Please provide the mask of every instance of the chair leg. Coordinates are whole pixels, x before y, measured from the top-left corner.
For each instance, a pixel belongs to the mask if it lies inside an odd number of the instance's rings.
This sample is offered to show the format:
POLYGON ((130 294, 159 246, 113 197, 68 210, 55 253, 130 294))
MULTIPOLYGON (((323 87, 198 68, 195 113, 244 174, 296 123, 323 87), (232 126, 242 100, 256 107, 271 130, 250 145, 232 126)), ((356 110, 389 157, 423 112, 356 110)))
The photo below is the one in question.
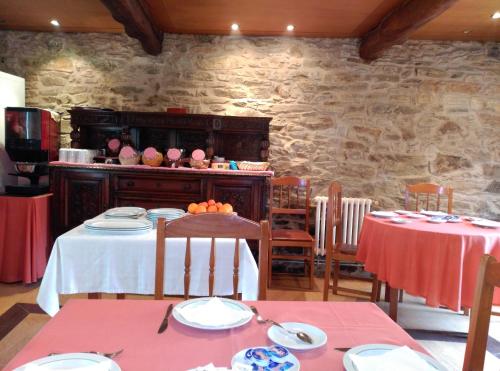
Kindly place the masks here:
POLYGON ((398 297, 399 303, 402 303, 403 301, 403 293, 404 293, 402 289, 400 291, 399 289, 398 297))
POLYGON ((377 295, 376 300, 377 302, 380 301, 381 297, 381 294, 382 282, 377 279, 376 286, 377 284, 377 295))
POLYGON ((378 283, 377 276, 375 275, 373 275, 372 282, 372 287, 370 299, 371 302, 375 302, 377 301, 378 293, 378 283))
POLYGON ((333 278, 333 282, 332 293, 337 296, 338 280, 340 272, 340 262, 335 260, 334 261, 333 278))
POLYGON ((270 288, 271 288, 272 280, 272 246, 270 246, 268 257, 268 265, 267 270, 268 268, 268 280, 267 287, 270 288))
POLYGON ((309 268, 309 289, 311 290, 313 289, 314 271, 314 258, 313 251, 314 250, 310 249, 310 253, 309 268))
POLYGON ((331 269, 331 259, 329 250, 328 249, 325 264, 324 284, 323 291, 323 301, 328 301, 329 291, 330 287, 331 269))

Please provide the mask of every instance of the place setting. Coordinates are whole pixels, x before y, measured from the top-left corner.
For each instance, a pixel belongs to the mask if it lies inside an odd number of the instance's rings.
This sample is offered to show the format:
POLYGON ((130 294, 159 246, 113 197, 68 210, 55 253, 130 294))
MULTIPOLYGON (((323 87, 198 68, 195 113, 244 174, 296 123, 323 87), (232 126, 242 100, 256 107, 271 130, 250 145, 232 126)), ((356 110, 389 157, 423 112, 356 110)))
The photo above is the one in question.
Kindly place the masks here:
POLYGON ((146 215, 146 219, 150 220, 156 229, 157 222, 159 218, 163 218, 167 221, 175 220, 187 214, 184 210, 175 208, 158 208, 154 209, 147 210, 146 215))
POLYGON ((86 231, 97 234, 136 234, 147 233, 153 229, 153 224, 151 221, 143 219, 114 218, 110 219, 96 218, 94 219, 86 220, 83 224, 86 231))

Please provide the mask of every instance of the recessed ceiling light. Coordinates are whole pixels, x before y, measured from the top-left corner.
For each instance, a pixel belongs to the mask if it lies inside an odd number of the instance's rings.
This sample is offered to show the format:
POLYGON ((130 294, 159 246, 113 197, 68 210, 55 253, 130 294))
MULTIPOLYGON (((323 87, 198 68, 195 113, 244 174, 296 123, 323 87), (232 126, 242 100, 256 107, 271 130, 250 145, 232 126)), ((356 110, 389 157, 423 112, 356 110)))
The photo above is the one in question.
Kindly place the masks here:
POLYGON ((290 31, 294 31, 295 27, 294 25, 290 24, 288 26, 287 24, 286 30, 292 32, 290 31))
POLYGON ((231 26, 231 29, 234 31, 238 31, 239 29, 239 25, 237 23, 233 23, 231 26))
POLYGON ((49 22, 53 25, 53 26, 58 27, 60 26, 60 22, 59 24, 58 20, 54 19, 49 22))
POLYGON ((500 19, 500 11, 496 11, 491 17, 493 19, 500 19))

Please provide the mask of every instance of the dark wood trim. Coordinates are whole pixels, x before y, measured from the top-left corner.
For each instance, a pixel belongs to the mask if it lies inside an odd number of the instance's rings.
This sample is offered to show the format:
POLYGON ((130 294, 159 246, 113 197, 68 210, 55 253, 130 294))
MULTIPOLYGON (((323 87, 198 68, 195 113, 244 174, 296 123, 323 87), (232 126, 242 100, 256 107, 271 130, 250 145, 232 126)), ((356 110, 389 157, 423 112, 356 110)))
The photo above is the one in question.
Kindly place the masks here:
POLYGON ((147 5, 141 0, 100 0, 108 9, 115 20, 123 24, 125 31, 130 37, 138 39, 141 43, 144 50, 151 55, 157 55, 162 52, 163 32, 154 23, 147 5))
POLYGON ((394 45, 402 43, 407 40, 412 33, 430 21, 437 17, 453 5, 458 0, 407 0, 384 17, 378 25, 372 30, 363 36, 360 47, 360 58, 370 61, 378 58, 382 52, 394 45))
POLYGON ((30 314, 47 314, 36 304, 16 303, 0 316, 0 340, 2 339, 11 331, 23 320, 30 314))

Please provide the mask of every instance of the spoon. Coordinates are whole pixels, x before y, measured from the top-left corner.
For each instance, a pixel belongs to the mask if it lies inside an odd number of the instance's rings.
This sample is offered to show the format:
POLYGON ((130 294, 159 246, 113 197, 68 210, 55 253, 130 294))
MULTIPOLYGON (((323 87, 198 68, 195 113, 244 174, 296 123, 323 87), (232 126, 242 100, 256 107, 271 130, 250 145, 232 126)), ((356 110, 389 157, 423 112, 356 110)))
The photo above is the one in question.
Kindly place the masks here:
POLYGON ((257 308, 253 306, 250 307, 252 311, 256 316, 256 319, 259 324, 268 323, 270 323, 283 329, 287 332, 296 336, 302 341, 307 343, 312 344, 313 342, 312 338, 307 334, 301 331, 296 331, 290 330, 281 325, 281 324, 270 319, 264 319, 258 312, 257 308))

